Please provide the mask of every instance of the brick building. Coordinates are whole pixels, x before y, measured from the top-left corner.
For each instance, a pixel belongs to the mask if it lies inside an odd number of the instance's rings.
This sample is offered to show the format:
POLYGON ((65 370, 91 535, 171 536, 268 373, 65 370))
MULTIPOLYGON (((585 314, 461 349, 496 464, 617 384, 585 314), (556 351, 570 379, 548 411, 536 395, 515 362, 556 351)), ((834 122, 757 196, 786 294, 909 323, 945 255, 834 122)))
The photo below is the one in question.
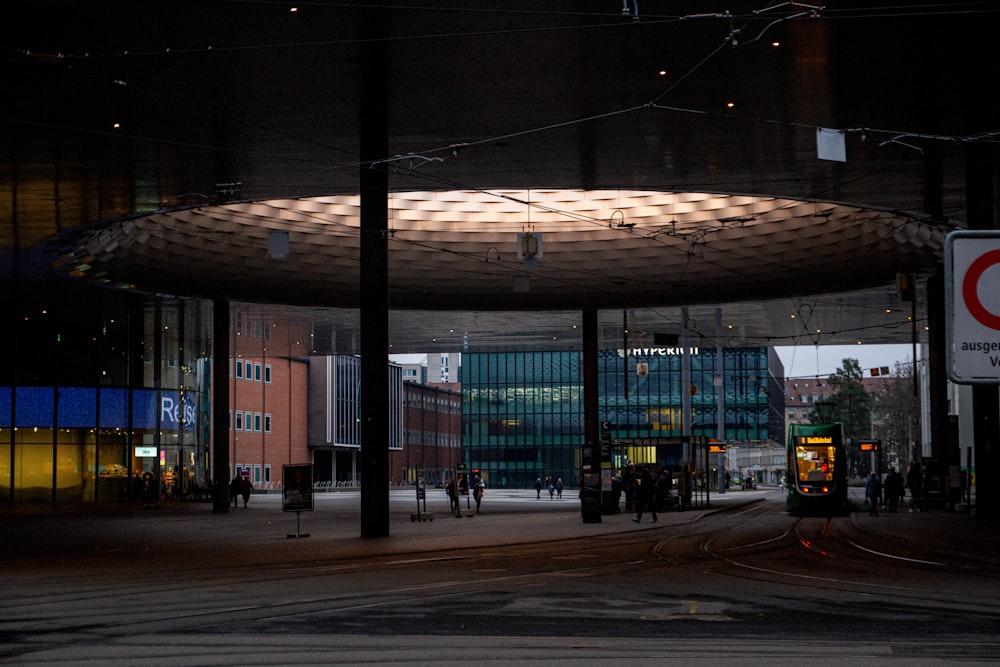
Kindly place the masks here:
POLYGON ((311 456, 306 446, 307 364, 291 358, 237 357, 230 361, 230 410, 229 414, 230 446, 230 468, 249 478, 259 490, 280 489, 282 465, 311 462, 311 456))
POLYGON ((462 447, 462 398, 458 383, 437 383, 425 385, 407 381, 403 386, 404 411, 403 415, 404 441, 402 451, 390 451, 390 479, 392 484, 411 484, 417 481, 418 468, 423 468, 425 481, 431 485, 447 482, 449 470, 463 461, 462 447))

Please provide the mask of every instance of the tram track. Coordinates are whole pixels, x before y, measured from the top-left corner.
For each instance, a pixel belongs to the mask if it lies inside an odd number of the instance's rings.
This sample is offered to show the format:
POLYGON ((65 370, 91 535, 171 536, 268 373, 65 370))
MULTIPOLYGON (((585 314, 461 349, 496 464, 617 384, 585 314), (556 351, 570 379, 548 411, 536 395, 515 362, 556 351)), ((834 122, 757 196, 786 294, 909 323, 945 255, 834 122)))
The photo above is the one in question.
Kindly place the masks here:
MULTIPOLYGON (((812 591, 819 597, 835 592, 839 595, 862 596, 888 605, 923 606, 932 603, 940 611, 967 612, 971 606, 976 612, 1000 619, 1000 604, 984 593, 992 588, 992 583, 982 583, 977 587, 985 594, 955 602, 951 593, 942 593, 940 587, 923 583, 921 577, 928 571, 935 572, 935 576, 946 577, 956 568, 954 561, 919 558, 864 546, 850 535, 851 522, 845 519, 841 527, 835 518, 817 517, 797 517, 790 525, 777 528, 764 535, 755 532, 749 541, 719 545, 724 536, 737 525, 744 528, 780 515, 787 516, 778 504, 766 503, 743 512, 739 524, 713 522, 698 532, 661 541, 654 550, 660 560, 700 574, 759 584, 764 583, 812 591), (896 573, 907 572, 918 583, 908 584, 902 576, 892 580, 879 581, 878 569, 863 570, 862 565, 872 569, 873 560, 891 563, 896 573), (678 553, 666 554, 663 547, 685 539, 694 540, 678 553), (695 547, 700 555, 692 554, 695 547)), ((993 580, 999 575, 980 564, 964 566, 963 574, 971 579, 969 584, 973 589, 982 578, 993 580)), ((868 536, 873 535, 866 531, 858 531, 868 536)))

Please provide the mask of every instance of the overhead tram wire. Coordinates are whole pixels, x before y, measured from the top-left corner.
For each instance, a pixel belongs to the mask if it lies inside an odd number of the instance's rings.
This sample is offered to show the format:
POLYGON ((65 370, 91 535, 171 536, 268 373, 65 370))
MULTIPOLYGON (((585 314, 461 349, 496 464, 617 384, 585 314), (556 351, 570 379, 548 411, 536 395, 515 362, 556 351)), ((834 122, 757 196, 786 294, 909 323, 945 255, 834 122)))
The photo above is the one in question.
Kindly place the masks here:
MULTIPOLYGON (((648 108, 658 108, 681 112, 720 116, 711 112, 664 106, 657 104, 658 101, 691 75, 706 62, 716 55, 727 43, 723 42, 692 68, 650 102, 646 104, 557 123, 469 142, 452 142, 448 146, 436 148, 421 152, 421 154, 431 154, 444 151, 453 151, 456 146, 464 148, 508 139, 594 121, 618 115, 626 114, 648 108)), ((229 150, 236 153, 269 157, 281 159, 287 159, 293 162, 303 160, 299 157, 293 156, 269 155, 219 147, 195 144, 187 144, 183 142, 166 142, 209 150, 229 150)), ((305 142, 311 145, 347 153, 349 151, 321 143, 268 126, 256 124, 257 128, 279 133, 283 136, 305 142)), ((357 169, 364 163, 352 162, 335 165, 326 163, 327 168, 333 168, 338 170, 357 169)), ((814 128, 814 124, 780 122, 763 119, 751 119, 756 122, 779 123, 787 125, 814 128)), ((867 128, 868 133, 903 134, 910 136, 918 136, 912 133, 903 133, 867 128)), ((178 104, 177 99, 154 94, 140 89, 141 93, 178 104)), ((186 104, 187 107, 205 111, 217 115, 218 113, 199 105, 186 104)), ((148 137, 130 136, 135 140, 157 141, 163 144, 164 140, 152 139, 148 137)), ((686 17, 673 17, 677 20, 691 20, 686 17)), ((118 133, 104 133, 110 136, 123 136, 118 133)), ((222 114, 224 118, 235 120, 230 115, 222 114)), ((724 18, 720 15, 709 18, 724 18)), ((184 51, 173 51, 170 53, 181 53, 184 51)), ((384 158, 390 160, 398 156, 384 158)), ((317 162, 314 160, 306 160, 306 162, 317 162)), ((110 86, 115 82, 107 81, 110 86)), ((80 129, 76 131, 88 131, 80 129)))

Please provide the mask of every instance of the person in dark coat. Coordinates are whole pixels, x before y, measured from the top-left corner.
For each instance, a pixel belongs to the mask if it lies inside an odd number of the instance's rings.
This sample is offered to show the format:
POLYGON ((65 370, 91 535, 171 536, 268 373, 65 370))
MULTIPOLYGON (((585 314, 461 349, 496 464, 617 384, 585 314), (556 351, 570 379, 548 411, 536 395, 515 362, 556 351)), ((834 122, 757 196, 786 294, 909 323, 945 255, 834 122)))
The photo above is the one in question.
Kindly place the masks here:
POLYGON ((897 511, 899 500, 905 493, 904 481, 901 475, 896 471, 894 467, 890 467, 884 483, 884 492, 887 508, 889 512, 894 513, 897 511))
POLYGON ((446 492, 449 498, 451 511, 457 515, 460 511, 460 508, 458 494, 458 489, 456 481, 453 478, 446 486, 446 492))
POLYGON ((637 480, 638 486, 636 493, 636 502, 637 514, 633 521, 640 524, 644 509, 648 508, 652 517, 653 522, 657 522, 657 515, 654 503, 654 482, 649 469, 644 467, 639 471, 637 480))
POLYGON ((230 500, 234 508, 238 506, 238 500, 241 490, 243 480, 241 475, 236 475, 231 481, 229 486, 230 500))
POLYGON ((878 507, 881 488, 881 484, 876 472, 871 472, 867 481, 865 489, 866 501, 867 502, 870 516, 874 517, 878 517, 878 507))
POLYGON ((246 508, 250 497, 252 495, 253 489, 252 484, 249 479, 242 477, 240 487, 240 495, 242 496, 244 503, 244 508, 246 508))
POLYGON ((483 484, 480 482, 476 484, 473 492, 473 496, 476 504, 476 513, 478 514, 480 511, 482 499, 484 493, 484 489, 483 484))

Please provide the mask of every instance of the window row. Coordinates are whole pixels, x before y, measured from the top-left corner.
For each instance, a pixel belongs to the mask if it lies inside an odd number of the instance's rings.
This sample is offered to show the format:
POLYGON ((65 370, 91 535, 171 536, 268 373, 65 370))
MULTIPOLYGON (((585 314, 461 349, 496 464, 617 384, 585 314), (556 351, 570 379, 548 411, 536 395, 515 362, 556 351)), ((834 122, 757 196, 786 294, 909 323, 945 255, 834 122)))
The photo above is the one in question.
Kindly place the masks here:
POLYGON ((415 446, 430 446, 454 448, 460 448, 462 444, 461 436, 458 434, 444 433, 435 431, 414 429, 406 429, 404 437, 406 445, 415 446))
POLYGON ((250 432, 258 432, 271 433, 272 423, 272 417, 271 413, 259 413, 247 411, 230 411, 230 430, 250 432))
MULTIPOLYGON (((272 481, 271 474, 271 464, 266 464, 262 465, 258 464, 236 464, 235 469, 235 475, 250 479, 254 484, 269 483, 272 481)), ((231 479, 233 478, 231 468, 231 479)))
POLYGON ((235 369, 230 368, 230 377, 256 382, 263 382, 269 385, 272 381, 272 368, 270 364, 263 364, 249 360, 235 359, 235 369))

